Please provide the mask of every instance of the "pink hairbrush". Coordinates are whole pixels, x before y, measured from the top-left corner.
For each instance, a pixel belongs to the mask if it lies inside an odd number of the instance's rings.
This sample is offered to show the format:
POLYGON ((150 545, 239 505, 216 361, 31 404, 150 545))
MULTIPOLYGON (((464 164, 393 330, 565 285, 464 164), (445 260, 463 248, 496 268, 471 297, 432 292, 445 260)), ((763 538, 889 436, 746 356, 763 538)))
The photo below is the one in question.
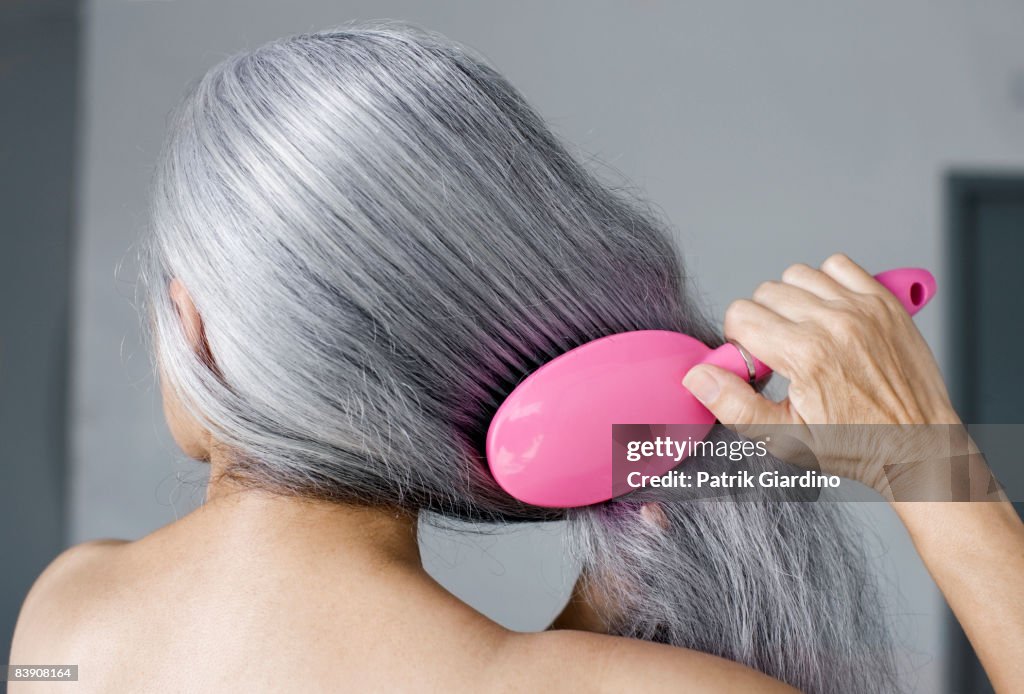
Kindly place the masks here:
MULTIPOLYGON (((695 439, 704 438, 715 422, 715 417, 680 384, 689 369, 699 363, 710 363, 727 369, 754 383, 763 379, 772 371, 732 342, 713 350, 693 337, 672 331, 646 330, 611 335, 586 343, 548 362, 522 381, 505 400, 491 421, 486 440, 487 459, 494 478, 505 491, 521 501, 535 506, 573 508, 606 501, 614 497, 612 474, 612 424, 684 424, 695 439)), ((884 272, 874 277, 896 296, 912 316, 935 295, 936 282, 930 271, 907 267, 884 272)), ((665 460, 661 469, 648 468, 645 474, 661 475, 679 463, 665 460)))

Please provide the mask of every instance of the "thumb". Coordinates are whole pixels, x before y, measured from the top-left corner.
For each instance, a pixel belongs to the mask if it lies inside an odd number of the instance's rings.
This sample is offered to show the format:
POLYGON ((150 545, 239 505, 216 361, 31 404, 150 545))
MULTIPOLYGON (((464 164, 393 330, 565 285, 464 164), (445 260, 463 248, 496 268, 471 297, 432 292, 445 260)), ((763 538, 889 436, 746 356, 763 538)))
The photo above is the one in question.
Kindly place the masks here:
POLYGON ((755 435, 753 430, 765 427, 792 423, 792 418, 784 405, 772 401, 757 393, 747 382, 728 370, 709 364, 700 364, 690 369, 681 382, 723 424, 745 436, 755 435))

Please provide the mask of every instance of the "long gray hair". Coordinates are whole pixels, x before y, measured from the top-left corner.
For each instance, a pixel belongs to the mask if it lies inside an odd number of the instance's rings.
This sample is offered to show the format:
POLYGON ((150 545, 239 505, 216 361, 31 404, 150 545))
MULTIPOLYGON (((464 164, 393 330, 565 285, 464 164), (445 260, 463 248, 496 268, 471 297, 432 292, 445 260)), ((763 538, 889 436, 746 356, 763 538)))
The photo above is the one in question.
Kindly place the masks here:
POLYGON ((892 655, 865 557, 834 504, 712 500, 661 503, 665 523, 650 523, 631 497, 572 511, 531 507, 505 495, 487 473, 482 444, 490 417, 515 384, 541 364, 576 346, 607 334, 640 329, 675 329, 716 345, 723 341, 692 299, 672 237, 646 206, 603 184, 574 159, 512 86, 480 58, 443 37, 407 27, 372 25, 288 37, 224 60, 194 85, 173 114, 152 189, 152 233, 143 275, 162 374, 184 402, 233 453, 228 475, 243 483, 284 493, 348 503, 388 505, 470 521, 567 520, 570 542, 592 583, 604 588, 610 632, 694 648, 743 662, 809 692, 870 692, 895 690, 892 655), (170 300, 168 286, 174 277, 186 285, 201 315, 215 365, 191 349, 170 300))

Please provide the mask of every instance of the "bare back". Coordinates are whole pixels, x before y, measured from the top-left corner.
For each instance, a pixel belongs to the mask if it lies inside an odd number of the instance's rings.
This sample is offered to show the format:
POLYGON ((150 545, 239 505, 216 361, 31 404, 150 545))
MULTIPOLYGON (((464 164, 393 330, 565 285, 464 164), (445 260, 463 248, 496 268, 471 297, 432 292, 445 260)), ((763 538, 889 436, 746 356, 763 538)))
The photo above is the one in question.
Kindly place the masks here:
MULTIPOLYGON (((300 503, 248 499, 208 505, 137 542, 92 542, 67 551, 46 570, 25 602, 10 662, 79 664, 78 691, 526 691, 558 685, 590 691, 621 690, 625 683, 649 691, 662 673, 670 690, 681 683, 680 675, 698 691, 717 691, 735 677, 774 689, 777 683, 727 661, 670 647, 574 631, 519 634, 504 629, 445 591, 419 565, 413 526, 382 519, 378 512, 344 510, 344 523, 331 510, 300 503)), ((20 683, 24 691, 39 691, 34 684, 20 683)))

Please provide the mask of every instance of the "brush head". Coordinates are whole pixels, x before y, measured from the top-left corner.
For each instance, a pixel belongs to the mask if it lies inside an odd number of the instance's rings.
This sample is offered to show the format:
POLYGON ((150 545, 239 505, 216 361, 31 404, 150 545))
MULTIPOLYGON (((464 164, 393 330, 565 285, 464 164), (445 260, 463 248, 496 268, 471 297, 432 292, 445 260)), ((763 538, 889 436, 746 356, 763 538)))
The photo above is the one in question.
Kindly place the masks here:
MULTIPOLYGON (((536 506, 570 508, 602 502, 621 494, 613 478, 612 424, 685 424, 687 433, 697 439, 704 438, 716 419, 680 382, 689 369, 712 353, 708 347, 693 337, 670 331, 648 330, 611 335, 585 344, 550 361, 521 382, 499 408, 490 425, 486 441, 487 457, 493 477, 506 492, 522 501, 536 506)), ((661 475, 679 463, 668 461, 661 467, 645 467, 644 474, 661 475)))

